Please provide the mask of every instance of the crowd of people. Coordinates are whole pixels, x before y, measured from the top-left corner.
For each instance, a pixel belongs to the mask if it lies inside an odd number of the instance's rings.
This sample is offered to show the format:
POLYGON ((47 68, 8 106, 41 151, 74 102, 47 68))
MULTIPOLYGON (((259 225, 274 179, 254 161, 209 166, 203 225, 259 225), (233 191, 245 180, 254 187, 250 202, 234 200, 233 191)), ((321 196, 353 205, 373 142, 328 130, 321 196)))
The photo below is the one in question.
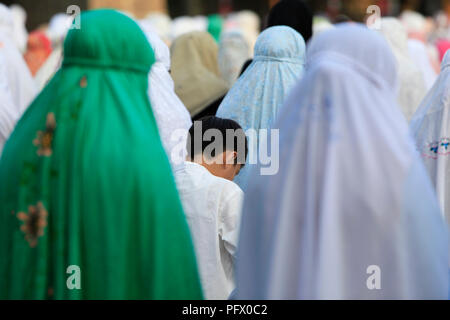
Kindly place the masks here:
POLYGON ((180 17, 173 20, 166 15, 154 12, 143 20, 109 8, 82 12, 78 20, 61 12, 29 35, 25 27, 26 13, 18 6, 0 7, 0 299, 449 299, 450 150, 450 24, 444 12, 431 19, 409 10, 396 17, 380 17, 365 24, 349 21, 335 23, 324 16, 315 16, 302 0, 282 0, 272 8, 263 22, 251 11, 205 17, 180 17), (268 156, 275 170, 264 174, 268 156), (68 270, 81 270, 76 278, 68 270))

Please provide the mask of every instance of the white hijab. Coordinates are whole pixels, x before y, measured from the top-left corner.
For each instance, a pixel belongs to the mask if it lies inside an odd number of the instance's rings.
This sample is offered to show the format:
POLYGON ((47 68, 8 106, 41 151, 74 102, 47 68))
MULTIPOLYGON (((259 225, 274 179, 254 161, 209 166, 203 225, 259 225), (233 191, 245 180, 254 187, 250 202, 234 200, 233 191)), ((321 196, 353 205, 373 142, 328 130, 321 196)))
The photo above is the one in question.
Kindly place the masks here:
POLYGON ((411 130, 416 140, 417 146, 433 183, 436 189, 440 204, 449 226, 450 226, 450 164, 449 160, 450 152, 450 119, 450 51, 447 51, 442 63, 441 72, 440 76, 431 90, 427 95, 414 116, 411 122, 411 130))
POLYGON ((230 88, 234 84, 239 77, 243 66, 246 61, 250 59, 249 50, 247 42, 243 35, 239 32, 235 31, 227 32, 222 35, 220 40, 218 58, 219 70, 222 78, 227 82, 230 88))
POLYGON ((27 47, 28 33, 26 29, 27 14, 23 7, 17 4, 14 4, 10 6, 11 13, 13 17, 14 36, 14 40, 18 48, 22 54, 25 53, 27 47))
POLYGON ((37 90, 36 85, 28 68, 19 50, 13 40, 13 19, 11 13, 7 7, 0 3, 0 59, 2 62, 0 73, 1 91, 0 97, 1 101, 1 112, 0 124, 1 130, 0 145, 4 144, 15 125, 18 120, 37 94, 37 90))
POLYGON ((423 75, 425 83, 426 90, 430 90, 436 80, 438 75, 436 73, 431 62, 427 47, 421 41, 414 39, 408 39, 408 45, 409 53, 412 59, 421 71, 423 75))
POLYGON ((141 25, 154 52, 156 61, 152 67, 149 76, 149 95, 152 108, 159 130, 162 142, 173 168, 183 164, 187 153, 186 149, 187 133, 192 124, 189 112, 174 91, 174 83, 169 73, 170 67, 170 50, 153 29, 147 22, 143 21, 141 25), (176 135, 178 131, 182 137, 176 135), (183 130, 185 134, 182 134, 183 130))
POLYGON ((237 260, 237 299, 447 299, 448 280, 448 251, 446 230, 432 186, 414 147, 406 122, 397 105, 394 90, 396 82, 395 59, 384 39, 375 32, 360 25, 344 25, 314 37, 308 49, 306 74, 293 91, 284 107, 276 128, 280 129, 280 172, 274 176, 260 176, 256 170, 245 201, 237 260), (374 279, 380 279, 381 290, 369 290, 378 284, 374 279))
POLYGON ((6 63, 4 55, 0 55, 0 155, 1 155, 4 145, 9 137, 14 128, 15 124, 18 119, 18 114, 17 109, 14 105, 8 83, 6 74, 6 63))
POLYGON ((149 14, 148 14, 146 18, 145 19, 155 30, 155 31, 161 39, 162 40, 167 44, 171 42, 170 35, 171 37, 171 27, 172 23, 171 19, 167 14, 158 12, 153 12, 149 14))
POLYGON ((426 90, 423 76, 421 72, 411 59, 408 49, 408 38, 406 30, 397 18, 382 18, 380 32, 388 42, 395 56, 397 62, 399 83, 398 101, 402 111, 407 120, 410 121, 411 118, 426 94, 426 90))

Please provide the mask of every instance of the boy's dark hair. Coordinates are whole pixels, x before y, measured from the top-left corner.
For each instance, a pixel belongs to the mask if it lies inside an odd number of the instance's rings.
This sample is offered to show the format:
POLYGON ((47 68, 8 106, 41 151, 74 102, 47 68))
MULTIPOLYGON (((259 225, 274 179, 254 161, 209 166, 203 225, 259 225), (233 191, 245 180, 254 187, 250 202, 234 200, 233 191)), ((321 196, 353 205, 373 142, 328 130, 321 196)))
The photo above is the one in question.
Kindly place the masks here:
MULTIPOLYGON (((212 129, 216 132, 221 134, 223 142, 222 146, 224 151, 234 151, 238 154, 234 164, 240 163, 244 167, 248 152, 248 145, 247 138, 243 129, 237 122, 229 119, 225 119, 213 116, 206 116, 194 122, 189 131, 187 142, 187 148, 188 156, 192 161, 196 155, 204 153, 205 149, 215 141, 215 137, 211 135, 211 140, 205 139, 204 140, 205 132, 212 129), (200 137, 201 141, 195 141, 196 137, 200 137), (196 129, 201 132, 195 132, 196 129)), ((214 150, 211 155, 212 157, 216 156, 214 150)))

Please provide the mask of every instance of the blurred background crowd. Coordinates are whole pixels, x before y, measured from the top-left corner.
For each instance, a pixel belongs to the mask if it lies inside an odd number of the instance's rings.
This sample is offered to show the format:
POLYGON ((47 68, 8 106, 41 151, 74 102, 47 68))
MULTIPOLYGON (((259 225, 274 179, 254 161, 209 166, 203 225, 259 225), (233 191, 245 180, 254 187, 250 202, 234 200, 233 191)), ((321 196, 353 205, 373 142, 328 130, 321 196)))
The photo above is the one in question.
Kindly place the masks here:
MULTIPOLYGON (((193 31, 208 31, 218 42, 224 34, 237 31, 246 39, 249 55, 243 59, 252 57, 254 44, 260 32, 267 27, 267 19, 269 11, 280 0, 106 0, 12 0, 1 2, 10 7, 14 18, 14 41, 23 54, 32 74, 41 88, 45 85, 60 61, 63 40, 72 23, 72 17, 67 14, 67 9, 74 4, 83 10, 107 7, 117 9, 145 23, 158 33, 158 34, 168 46, 180 35, 193 31)), ((424 76, 426 82, 431 85, 439 72, 439 66, 445 52, 450 46, 450 0, 308 0, 307 2, 314 14, 314 35, 331 27, 334 23, 350 21, 365 22, 374 12, 367 12, 370 5, 378 5, 381 16, 398 16, 403 23, 410 39, 418 40, 427 46, 427 53, 434 72, 428 70, 424 76)), ((226 79, 231 85, 234 79, 226 79)))

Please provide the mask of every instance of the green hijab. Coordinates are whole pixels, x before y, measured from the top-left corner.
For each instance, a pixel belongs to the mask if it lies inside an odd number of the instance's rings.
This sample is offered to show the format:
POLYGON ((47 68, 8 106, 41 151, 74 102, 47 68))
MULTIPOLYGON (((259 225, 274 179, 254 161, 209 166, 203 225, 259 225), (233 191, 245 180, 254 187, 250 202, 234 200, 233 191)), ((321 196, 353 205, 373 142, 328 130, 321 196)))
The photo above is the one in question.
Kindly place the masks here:
POLYGON ((209 16, 208 17, 208 31, 213 37, 216 40, 217 44, 220 40, 220 38, 222 31, 223 25, 223 21, 222 17, 218 14, 214 14, 209 16))
POLYGON ((167 157, 162 146, 147 95, 147 75, 155 60, 154 54, 143 33, 135 22, 114 10, 94 10, 81 14, 81 29, 71 29, 65 42, 63 66, 23 116, 6 145, 0 163, 0 295, 0 299, 201 299, 202 295, 192 243, 167 157))

